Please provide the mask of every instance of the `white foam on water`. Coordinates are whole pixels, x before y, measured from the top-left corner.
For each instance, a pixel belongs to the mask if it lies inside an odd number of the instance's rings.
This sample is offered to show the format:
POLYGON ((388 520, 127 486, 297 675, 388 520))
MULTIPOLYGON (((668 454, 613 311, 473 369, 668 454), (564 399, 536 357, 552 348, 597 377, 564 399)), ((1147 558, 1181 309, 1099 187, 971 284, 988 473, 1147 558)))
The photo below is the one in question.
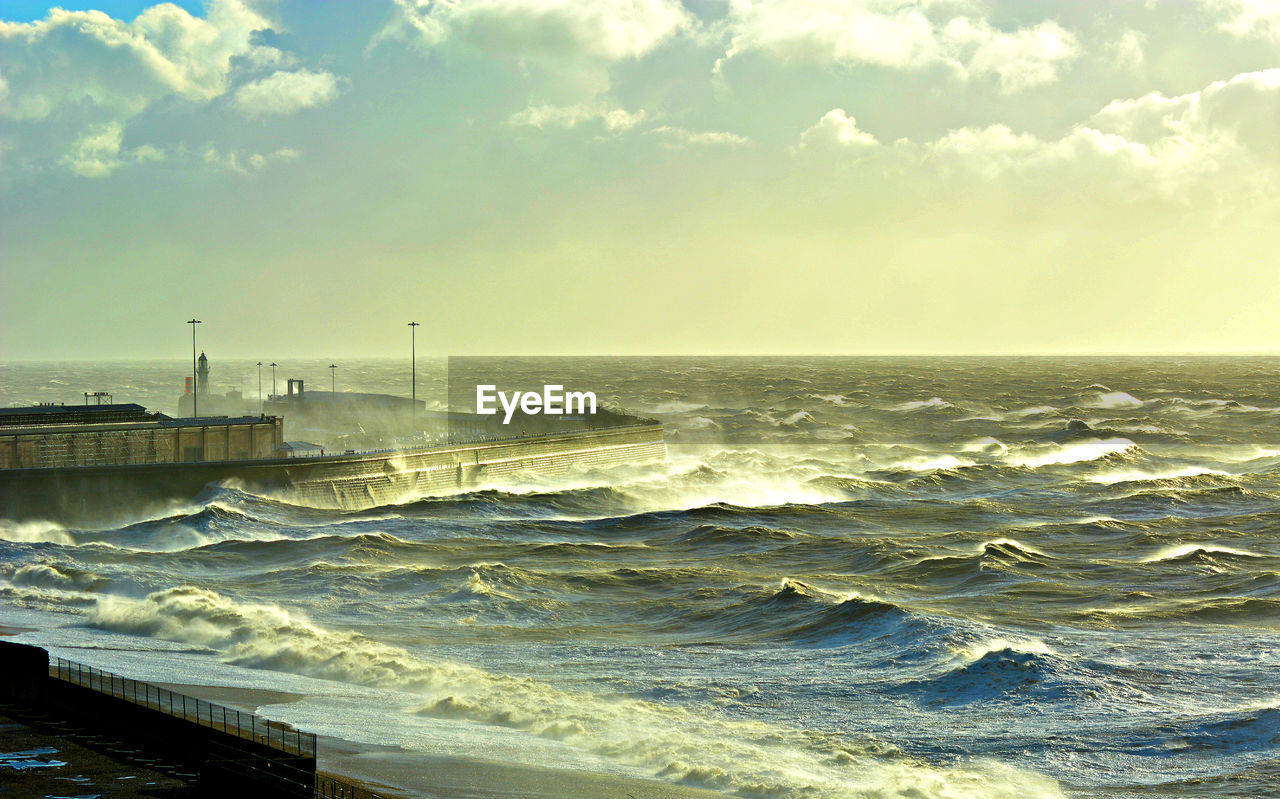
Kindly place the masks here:
POLYGON ((1144 401, 1124 391, 1102 393, 1085 404, 1090 407, 1114 409, 1127 408, 1136 408, 1144 405, 1144 401))
POLYGON ((52 521, 39 521, 17 522, 0 518, 0 540, 15 543, 52 543, 64 545, 75 545, 75 541, 66 528, 52 521))
POLYGON ((1127 470, 1111 471, 1087 477, 1088 481, 1105 485, 1111 485, 1123 482, 1145 481, 1173 479, 1206 475, 1229 476, 1228 472, 1200 466, 1188 466, 1163 470, 1127 470))
POLYGON ((182 585, 138 599, 104 596, 90 612, 91 624, 102 629, 213 648, 231 664, 412 693, 419 700, 407 709, 412 715, 489 730, 513 731, 540 740, 549 740, 675 782, 750 796, 781 797, 1061 797, 1056 781, 988 761, 942 768, 900 754, 892 747, 848 740, 836 735, 752 721, 728 719, 703 711, 632 698, 599 696, 533 679, 490 672, 466 664, 427 660, 354 632, 327 629, 296 612, 271 604, 239 603, 207 589, 182 585))
POLYGON ((1010 448, 1003 442, 996 438, 989 436, 967 442, 962 448, 964 452, 975 453, 982 453, 994 455, 1006 455, 1010 448))
POLYGON ((952 408, 956 407, 951 403, 938 397, 933 397, 926 400, 910 401, 888 408, 888 410, 903 411, 910 411, 928 408, 952 408))
POLYGON ((1137 449, 1137 445, 1131 440, 1124 438, 1111 438, 1085 441, 1062 445, 1050 445, 1023 449, 1008 457, 1008 462, 1014 465, 1030 468, 1036 468, 1052 465, 1064 465, 1095 460, 1137 449))
POLYGON ((1212 555, 1216 553, 1248 557, 1265 557, 1265 555, 1257 552, 1211 543, 1190 543, 1166 547, 1149 556, 1140 559, 1141 562, 1157 562, 1177 559, 1200 552, 1212 555))
POLYGON ((974 460, 958 458, 952 455, 937 455, 935 456, 924 456, 908 459, 894 463, 886 468, 922 472, 956 469, 975 465, 974 460))

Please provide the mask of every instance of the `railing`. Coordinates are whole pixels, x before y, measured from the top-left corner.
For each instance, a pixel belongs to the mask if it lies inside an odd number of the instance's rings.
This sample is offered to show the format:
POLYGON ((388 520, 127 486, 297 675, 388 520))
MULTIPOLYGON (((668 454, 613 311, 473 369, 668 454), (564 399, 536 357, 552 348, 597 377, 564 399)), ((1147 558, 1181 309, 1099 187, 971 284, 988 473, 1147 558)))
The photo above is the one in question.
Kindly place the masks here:
POLYGON ((147 708, 243 739, 252 741, 286 753, 312 758, 316 757, 316 736, 277 722, 272 722, 252 714, 186 695, 79 663, 58 658, 50 666, 50 676, 115 697, 139 706, 147 708))
POLYGON ((315 780, 315 798, 320 799, 388 799, 388 797, 325 775, 317 774, 315 780))
MULTIPOLYGON (((243 739, 252 741, 286 753, 312 758, 316 757, 316 735, 300 731, 282 723, 269 721, 251 713, 243 712, 90 666, 59 658, 48 669, 51 677, 109 695, 113 697, 243 739)), ((314 798, 319 799, 389 799, 389 797, 307 769, 304 779, 314 774, 314 798)))

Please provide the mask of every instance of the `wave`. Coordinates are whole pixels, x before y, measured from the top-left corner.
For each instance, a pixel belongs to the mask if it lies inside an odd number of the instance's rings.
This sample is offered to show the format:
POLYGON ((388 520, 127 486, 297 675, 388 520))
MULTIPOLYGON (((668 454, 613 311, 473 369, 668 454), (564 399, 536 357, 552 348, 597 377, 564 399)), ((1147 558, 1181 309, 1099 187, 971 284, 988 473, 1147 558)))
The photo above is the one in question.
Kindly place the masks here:
POLYGON ((797 580, 784 579, 775 590, 752 587, 740 587, 720 596, 716 607, 710 607, 707 596, 696 606, 681 602, 668 606, 666 614, 650 619, 653 632, 677 632, 682 640, 721 644, 774 642, 814 648, 834 647, 885 636, 908 638, 924 630, 910 612, 892 603, 855 594, 834 594, 797 580))
POLYGON ((1108 485, 1131 483, 1178 481, 1184 478, 1197 477, 1209 475, 1214 476, 1231 476, 1228 472, 1201 466, 1187 466, 1154 471, 1130 470, 1113 471, 1090 476, 1086 478, 1091 482, 1108 485))
MULTIPOLYGON (((105 589, 111 581, 95 573, 71 567, 40 563, 24 565, 12 571, 7 577, 13 586, 52 589, 65 591, 96 592, 105 589)), ((8 568, 0 568, 0 574, 5 574, 8 568)))
POLYGON ((1067 692, 1067 687, 1059 678, 1064 665, 1041 644, 1030 646, 1001 642, 983 648, 979 654, 933 677, 907 683, 904 687, 929 704, 958 705, 1026 697, 1034 692, 1041 701, 1056 699, 1067 692))
POLYGON ((854 790, 864 796, 969 797, 1061 797, 1061 792, 1054 780, 992 763, 939 768, 905 756, 878 742, 757 722, 737 720, 647 700, 602 696, 558 688, 543 681, 494 673, 463 664, 430 661, 356 633, 328 629, 295 612, 274 605, 238 603, 216 592, 182 585, 135 600, 103 597, 91 614, 91 624, 99 628, 214 648, 233 664, 410 691, 421 697, 411 711, 421 716, 505 728, 552 740, 645 770, 666 780, 747 795, 774 797, 837 797, 854 790))
POLYGON ((676 537, 671 543, 686 545, 699 548, 712 547, 726 547, 736 551, 753 551, 791 542, 800 534, 759 525, 748 525, 744 527, 733 527, 710 524, 703 524, 676 537))
POLYGON ((1104 459, 1114 460, 1118 457, 1130 457, 1141 451, 1137 444, 1126 438, 1108 438, 1063 445, 1052 445, 1021 449, 1015 454, 1011 454, 1008 459, 1010 463, 1032 469, 1056 465, 1066 465, 1104 459))
POLYGON ((640 409, 645 413, 666 414, 682 414, 694 411, 707 410, 709 406, 704 403, 690 402, 686 401, 670 400, 671 401, 660 402, 640 409))
POLYGON ((950 578, 997 580, 1003 572, 1038 569, 1050 565, 1052 558, 1040 551, 1009 538, 1003 538, 982 542, 972 553, 931 556, 908 562, 894 570, 900 574, 917 579, 932 581, 950 578))
POLYGON ((1189 543, 1165 548, 1154 554, 1142 559, 1143 563, 1168 562, 1192 562, 1245 559, 1254 559, 1268 557, 1259 553, 1220 545, 1189 543))
POLYGON ((1142 407, 1144 402, 1131 394, 1121 391, 1099 392, 1085 403, 1090 407, 1109 409, 1117 409, 1142 407))
POLYGON ((1009 447, 1003 442, 996 438, 988 436, 965 443, 962 448, 964 452, 973 453, 980 453, 993 456, 1002 456, 1008 453, 1009 447))
POLYGON ((911 401, 899 404, 888 409, 895 411, 936 410, 955 409, 957 406, 949 402, 938 397, 933 397, 926 400, 911 401))
POLYGON ((18 522, 0 518, 0 541, 15 543, 48 543, 69 546, 76 546, 76 540, 70 532, 63 526, 51 521, 40 521, 18 522))
POLYGON ((803 410, 799 410, 778 422, 779 426, 791 428, 800 428, 816 426, 819 422, 808 412, 803 410))
POLYGON ((922 456, 898 462, 885 467, 885 471, 902 470, 915 472, 942 471, 953 470, 977 465, 975 461, 944 454, 933 456, 922 456))
POLYGON ((1158 600, 1144 595, 1138 602, 1074 611, 1073 616, 1111 626, 1126 620, 1149 624, 1156 622, 1169 622, 1237 625, 1243 627, 1259 627, 1274 631, 1280 616, 1280 597, 1262 597, 1222 596, 1191 600, 1158 600))

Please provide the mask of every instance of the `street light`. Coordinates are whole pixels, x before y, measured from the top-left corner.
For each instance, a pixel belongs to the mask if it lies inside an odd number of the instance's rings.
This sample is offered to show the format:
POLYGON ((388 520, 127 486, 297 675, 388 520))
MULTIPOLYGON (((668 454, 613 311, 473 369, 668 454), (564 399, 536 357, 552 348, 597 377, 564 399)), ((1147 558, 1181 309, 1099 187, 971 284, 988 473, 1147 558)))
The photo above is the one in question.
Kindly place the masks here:
POLYGON ((421 325, 416 322, 411 322, 407 325, 411 327, 411 363, 412 385, 411 394, 412 402, 411 404, 413 415, 416 419, 416 327, 421 325))
POLYGON ((272 369, 272 396, 278 396, 276 380, 276 368, 278 364, 273 362, 269 365, 272 369))
POLYGON ((185 322, 192 325, 192 350, 193 364, 192 387, 193 409, 193 417, 198 416, 198 391, 196 357, 196 325, 202 323, 201 320, 194 318, 185 322))
POLYGON ((257 362, 258 372, 258 390, 260 411, 262 408, 262 370, 263 362, 257 362))
POLYGON ((330 364, 328 368, 330 368, 331 372, 331 393, 336 393, 336 364, 330 364))

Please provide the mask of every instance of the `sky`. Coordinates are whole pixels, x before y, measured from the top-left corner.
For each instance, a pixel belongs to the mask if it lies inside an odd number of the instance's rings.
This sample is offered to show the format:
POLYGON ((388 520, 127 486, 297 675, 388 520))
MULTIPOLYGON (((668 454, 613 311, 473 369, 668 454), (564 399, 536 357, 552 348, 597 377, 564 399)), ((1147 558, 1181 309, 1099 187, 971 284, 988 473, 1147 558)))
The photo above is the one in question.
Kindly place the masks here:
POLYGON ((202 348, 221 357, 397 355, 408 349, 408 321, 418 321, 418 354, 855 354, 1280 352, 1280 0, 389 0, 40 3, 0 0, 0 360, 177 358, 190 351, 188 318, 199 317, 202 348))

